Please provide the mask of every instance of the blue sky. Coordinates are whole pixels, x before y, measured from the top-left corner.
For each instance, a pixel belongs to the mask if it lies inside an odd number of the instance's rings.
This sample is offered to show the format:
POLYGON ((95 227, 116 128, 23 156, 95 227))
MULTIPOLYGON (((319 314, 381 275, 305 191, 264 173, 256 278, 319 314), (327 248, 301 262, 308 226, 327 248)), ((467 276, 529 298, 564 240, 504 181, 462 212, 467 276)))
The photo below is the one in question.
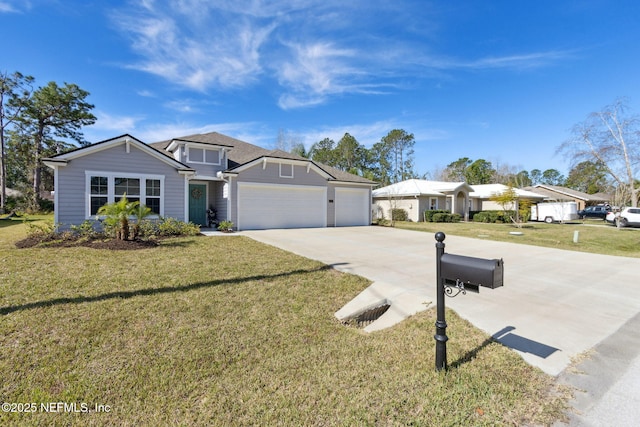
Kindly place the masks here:
POLYGON ((635 112, 640 101, 640 4, 637 0, 525 1, 292 0, 288 1, 196 0, 83 1, 69 0, 0 0, 0 36, 2 43, 0 71, 32 74, 41 87, 50 81, 75 83, 92 94, 87 100, 95 105, 96 124, 84 129, 87 140, 94 142, 128 133, 148 143, 194 133, 215 131, 272 149, 281 130, 307 146, 328 136, 337 142, 347 131, 368 148, 396 127, 414 134, 416 171, 430 174, 463 156, 526 170, 556 168, 566 175, 570 164, 554 150, 569 137, 571 127, 619 97, 626 97, 635 112))

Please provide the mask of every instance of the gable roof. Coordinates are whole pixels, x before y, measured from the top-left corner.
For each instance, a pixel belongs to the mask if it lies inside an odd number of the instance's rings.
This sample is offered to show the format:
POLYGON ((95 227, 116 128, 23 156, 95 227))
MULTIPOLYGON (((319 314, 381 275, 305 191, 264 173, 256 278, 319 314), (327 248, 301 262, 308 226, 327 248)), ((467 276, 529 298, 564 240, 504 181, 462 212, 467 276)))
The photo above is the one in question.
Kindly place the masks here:
POLYGON ((464 182, 454 182, 432 181, 416 179, 410 179, 374 190, 372 194, 375 197, 379 197, 420 196, 424 195, 431 196, 440 196, 464 189, 471 192, 473 188, 464 182))
MULTIPOLYGON (((495 195, 500 194, 506 191, 509 187, 503 184, 481 184, 477 185, 471 185, 473 191, 469 195, 470 197, 484 199, 489 199, 495 195)), ((537 199, 541 200, 546 197, 542 195, 531 191, 523 190, 525 189, 514 188, 515 191, 518 197, 523 198, 533 199, 537 199)))
POLYGON ((174 167, 179 171, 189 173, 195 170, 176 160, 165 151, 161 151, 147 144, 128 134, 125 134, 120 136, 102 141, 83 147, 79 147, 63 153, 47 158, 42 159, 44 164, 52 168, 65 165, 71 160, 120 145, 132 145, 155 158, 174 167))
POLYGON ((547 199, 554 200, 571 200, 575 199, 582 200, 586 202, 595 202, 608 201, 610 197, 605 197, 601 194, 589 194, 568 188, 564 187, 542 184, 538 184, 532 187, 525 187, 529 190, 544 195, 547 199))
POLYGON ((324 164, 290 153, 280 150, 269 150, 234 138, 215 132, 203 134, 195 134, 149 144, 153 147, 163 151, 170 147, 172 143, 177 141, 187 143, 191 142, 216 146, 229 147, 228 156, 229 162, 227 171, 232 172, 237 172, 239 167, 252 163, 259 159, 266 158, 296 160, 303 162, 308 162, 322 170, 328 176, 327 178, 333 181, 337 181, 375 185, 375 182, 360 176, 352 174, 324 164))
POLYGON ((231 148, 228 154, 229 164, 229 169, 251 161, 266 154, 270 151, 254 145, 222 134, 216 132, 212 132, 204 134, 196 134, 174 138, 170 140, 162 141, 148 144, 157 149, 165 151, 169 147, 172 142, 177 141, 187 143, 192 142, 217 146, 223 146, 231 148))

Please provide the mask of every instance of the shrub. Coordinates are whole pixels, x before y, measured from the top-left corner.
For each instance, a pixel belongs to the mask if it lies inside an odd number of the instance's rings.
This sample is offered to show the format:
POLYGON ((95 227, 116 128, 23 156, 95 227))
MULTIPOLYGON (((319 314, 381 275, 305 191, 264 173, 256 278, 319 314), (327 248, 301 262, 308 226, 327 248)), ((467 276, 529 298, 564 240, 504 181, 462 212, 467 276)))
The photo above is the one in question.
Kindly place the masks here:
POLYGON ((449 223, 460 222, 461 218, 461 214, 451 214, 447 212, 441 212, 434 214, 432 217, 432 222, 437 222, 435 223, 444 222, 449 223))
POLYGON ((408 214, 406 210, 399 208, 395 208, 391 210, 392 220, 395 221, 407 221, 408 219, 408 214))
POLYGON ((162 236, 189 236, 196 235, 200 233, 200 226, 192 223, 187 223, 170 217, 168 218, 161 218, 158 225, 159 235, 162 236))
POLYGON ((79 225, 70 225, 70 231, 79 237, 94 238, 99 236, 104 233, 102 233, 95 228, 96 223, 94 221, 86 220, 79 225))
POLYGON ((515 217, 513 211, 504 211, 492 210, 490 211, 483 211, 476 213, 473 217, 473 222, 496 223, 510 223, 511 219, 515 217))
POLYGON ((230 221, 226 221, 226 220, 220 222, 217 228, 220 231, 226 232, 230 232, 234 230, 233 229, 234 223, 230 221))
POLYGON ((424 221, 429 222, 445 222, 443 221, 436 221, 434 220, 434 216, 440 214, 447 214, 450 212, 447 210, 425 210, 423 215, 424 221))
POLYGON ((25 219, 27 230, 27 236, 32 237, 36 237, 44 240, 47 238, 53 238, 56 234, 56 230, 53 221, 35 222, 31 222, 27 221, 27 216, 23 219, 25 219))

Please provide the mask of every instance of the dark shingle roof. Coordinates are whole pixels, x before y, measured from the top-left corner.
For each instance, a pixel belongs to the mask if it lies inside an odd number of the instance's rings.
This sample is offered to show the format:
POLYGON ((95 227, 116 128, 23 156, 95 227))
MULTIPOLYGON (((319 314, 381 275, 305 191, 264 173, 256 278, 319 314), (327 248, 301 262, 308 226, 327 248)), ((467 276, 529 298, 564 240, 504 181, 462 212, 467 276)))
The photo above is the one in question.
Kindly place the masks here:
MULTIPOLYGON (((312 161, 297 155, 280 150, 268 150, 258 146, 215 132, 191 135, 154 143, 148 144, 159 150, 165 150, 172 141, 181 141, 194 142, 222 146, 226 146, 232 148, 229 152, 229 170, 262 157, 268 157, 307 161, 312 161)), ((316 162, 312 162, 338 181, 350 182, 368 184, 374 184, 376 183, 363 177, 346 172, 333 167, 316 162)))

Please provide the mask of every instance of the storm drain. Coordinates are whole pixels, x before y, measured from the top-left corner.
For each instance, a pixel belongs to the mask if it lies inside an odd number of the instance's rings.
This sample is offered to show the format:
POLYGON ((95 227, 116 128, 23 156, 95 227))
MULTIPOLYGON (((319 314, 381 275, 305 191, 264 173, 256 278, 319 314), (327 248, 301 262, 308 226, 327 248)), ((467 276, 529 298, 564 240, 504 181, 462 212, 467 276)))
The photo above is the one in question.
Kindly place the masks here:
POLYGON ((390 308, 390 304, 384 304, 365 311, 356 316, 343 320, 343 324, 359 328, 363 328, 367 326, 375 321, 379 318, 390 308))

